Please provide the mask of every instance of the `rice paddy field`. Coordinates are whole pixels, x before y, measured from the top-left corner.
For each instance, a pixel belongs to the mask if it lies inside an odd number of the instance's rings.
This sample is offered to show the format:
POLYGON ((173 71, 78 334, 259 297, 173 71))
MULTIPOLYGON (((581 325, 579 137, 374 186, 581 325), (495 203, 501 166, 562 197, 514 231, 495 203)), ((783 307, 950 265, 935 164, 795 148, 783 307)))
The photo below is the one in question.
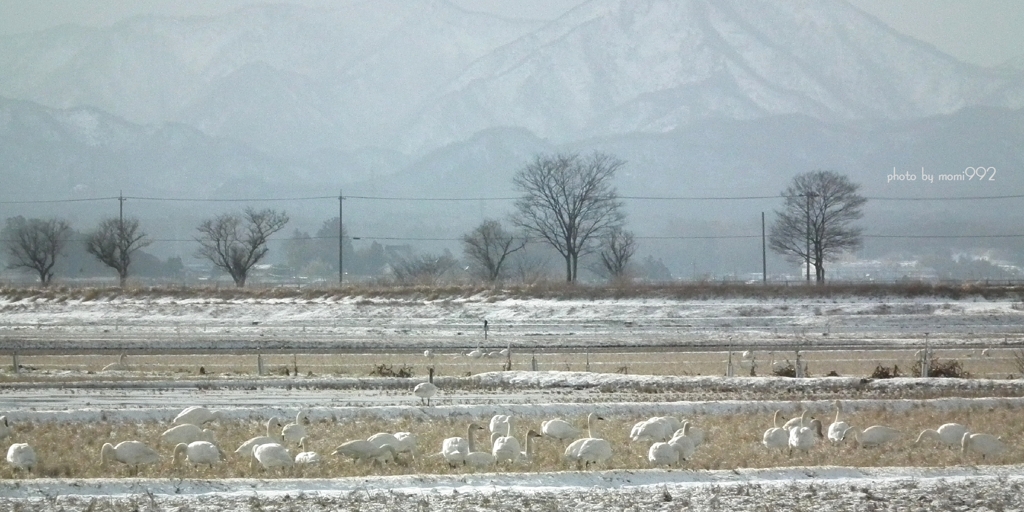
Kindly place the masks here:
MULTIPOLYGON (((295 300, 28 299, 18 296, 1 300, 0 411, 11 427, 4 444, 30 443, 40 458, 32 473, 0 465, 0 510, 395 510, 775 510, 1008 510, 1024 508, 1024 381, 1021 376, 1022 312, 1012 302, 972 298, 953 300, 804 299, 790 302, 636 300, 495 300, 491 298, 385 301, 363 299, 295 300), (601 415, 596 433, 614 446, 611 459, 584 470, 564 461, 565 442, 542 437, 533 442, 531 460, 480 470, 447 464, 438 454, 445 437, 465 436, 471 422, 486 426, 493 414, 512 414, 516 438, 556 416, 584 428, 589 412, 601 415), (901 431, 897 439, 877 448, 822 441, 806 453, 769 450, 760 441, 776 410, 789 419, 806 410, 826 426, 834 420, 836 399, 844 405, 841 419, 855 426, 886 425, 901 431), (320 453, 321 463, 266 470, 233 451, 245 440, 266 433, 269 418, 292 421, 300 410, 309 417, 307 449, 320 453), (161 436, 179 411, 194 404, 222 411, 224 417, 207 425, 226 457, 212 468, 175 464, 161 436), (703 428, 707 437, 691 459, 676 466, 652 468, 646 457, 651 442, 629 440, 632 425, 653 416, 671 416, 703 428), (414 432, 418 448, 388 464, 369 464, 330 454, 341 443, 383 432, 414 432), (953 421, 1002 438, 1008 448, 986 458, 927 440, 915 443, 919 432, 953 421), (160 462, 140 467, 138 474, 118 462, 99 463, 100 446, 127 440, 142 441, 162 454, 160 462), (914 378, 924 349, 938 363, 955 361, 965 378, 914 378), (413 385, 427 380, 429 367, 440 390, 428 406, 412 394, 413 385), (900 378, 871 376, 880 367, 898 369, 900 378), (800 362, 801 378, 776 376, 800 362), (487 338, 478 327, 489 318, 487 338)), ((479 450, 491 448, 489 433, 476 434, 479 450)))

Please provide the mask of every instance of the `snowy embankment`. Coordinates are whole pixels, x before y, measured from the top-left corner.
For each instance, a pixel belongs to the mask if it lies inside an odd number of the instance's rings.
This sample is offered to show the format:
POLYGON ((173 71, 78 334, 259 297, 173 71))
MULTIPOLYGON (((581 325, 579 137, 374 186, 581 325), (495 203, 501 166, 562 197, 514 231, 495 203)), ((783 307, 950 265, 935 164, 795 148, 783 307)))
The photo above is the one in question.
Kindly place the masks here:
POLYGON ((403 476, 317 480, 262 480, 246 479, 214 480, 144 479, 36 480, 0 483, 0 506, 18 506, 20 510, 48 510, 63 507, 93 509, 96 505, 121 510, 180 507, 192 511, 221 510, 260 510, 268 507, 354 509, 373 511, 403 508, 423 510, 471 509, 480 510, 557 510, 658 509, 673 510, 692 507, 700 509, 763 510, 768 503, 774 509, 858 510, 863 508, 896 510, 908 507, 941 510, 1015 509, 1024 505, 1022 466, 984 466, 948 468, 874 468, 806 467, 726 471, 655 470, 521 474, 490 473, 455 476, 403 476))

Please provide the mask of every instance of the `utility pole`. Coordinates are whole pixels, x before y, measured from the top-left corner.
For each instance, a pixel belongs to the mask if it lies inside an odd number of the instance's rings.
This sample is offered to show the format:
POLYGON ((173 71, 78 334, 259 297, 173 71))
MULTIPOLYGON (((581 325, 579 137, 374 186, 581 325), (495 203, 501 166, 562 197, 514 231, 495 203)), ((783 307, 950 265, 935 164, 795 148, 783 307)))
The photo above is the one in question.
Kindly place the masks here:
POLYGON ((123 191, 119 191, 119 198, 118 196, 119 204, 119 228, 123 228, 123 206, 125 199, 123 195, 123 191))
POLYGON ((765 213, 763 212, 761 213, 762 227, 762 256, 763 278, 763 283, 766 284, 767 282, 766 250, 765 222, 765 213))
POLYGON ((344 236, 345 230, 343 220, 344 211, 343 204, 346 198, 339 187, 338 192, 338 285, 345 285, 345 268, 343 264, 345 261, 345 240, 344 236))

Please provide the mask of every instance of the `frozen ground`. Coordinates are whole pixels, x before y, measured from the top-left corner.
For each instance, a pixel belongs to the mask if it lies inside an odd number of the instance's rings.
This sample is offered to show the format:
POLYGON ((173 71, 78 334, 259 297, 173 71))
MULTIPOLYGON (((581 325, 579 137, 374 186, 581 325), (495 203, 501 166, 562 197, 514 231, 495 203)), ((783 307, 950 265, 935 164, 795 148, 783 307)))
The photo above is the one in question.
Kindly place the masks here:
MULTIPOLYGON (((1013 302, 973 300, 812 300, 780 301, 558 300, 546 301, 471 299, 410 301, 349 299, 240 301, 148 299, 77 301, 0 299, 0 337, 8 347, 62 351, 112 349, 187 350, 286 348, 404 351, 437 348, 455 351, 478 344, 484 318, 491 325, 489 344, 525 347, 624 347, 764 345, 918 347, 926 334, 939 346, 1018 346, 1024 335, 1024 313, 1013 302)), ((1024 510, 1022 466, 982 466, 938 468, 787 467, 764 470, 712 471, 662 470, 367 477, 320 480, 182 480, 110 479, 80 480, 33 479, 0 481, 0 510, 573 510, 1024 510)), ((116 379, 80 381, 74 373, 0 384, 0 411, 16 421, 166 421, 184 405, 201 404, 225 408, 233 418, 261 418, 285 412, 251 390, 269 390, 291 406, 310 405, 313 417, 380 416, 484 416, 504 411, 538 418, 548 414, 580 414, 597 409, 616 414, 726 414, 798 409, 825 410, 831 396, 845 396, 850 410, 891 409, 923 407, 951 410, 1001 408, 1024 411, 1024 382, 1017 380, 896 380, 664 377, 566 372, 506 372, 438 380, 444 392, 437 407, 420 408, 408 394, 408 380, 282 378, 185 380, 143 375, 131 384, 116 379), (675 392, 711 395, 703 400, 672 400, 675 392), (928 400, 899 399, 924 389, 928 400)))

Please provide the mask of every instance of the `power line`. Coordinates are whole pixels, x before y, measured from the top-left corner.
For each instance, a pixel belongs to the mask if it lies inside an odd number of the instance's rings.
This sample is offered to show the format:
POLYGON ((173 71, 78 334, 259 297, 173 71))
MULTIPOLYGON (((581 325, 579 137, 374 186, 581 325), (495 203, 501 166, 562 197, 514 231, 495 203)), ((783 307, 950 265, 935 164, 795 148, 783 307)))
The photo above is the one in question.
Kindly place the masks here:
MULTIPOLYGON (((251 202, 291 202, 337 200, 337 196, 264 197, 248 198, 202 198, 139 196, 123 196, 123 198, 139 201, 169 202, 226 203, 251 202)), ((345 195, 344 199, 375 201, 456 202, 499 201, 514 201, 520 197, 445 197, 345 195)), ((642 201, 737 201, 783 199, 781 195, 741 196, 640 196, 622 195, 619 199, 642 201)), ((1024 193, 1003 195, 920 197, 882 196, 865 196, 866 200, 881 201, 970 201, 1016 199, 1024 199, 1024 193)), ((73 203, 82 202, 93 202, 118 200, 119 196, 90 198, 35 200, 12 200, 0 201, 0 205, 73 203)))

